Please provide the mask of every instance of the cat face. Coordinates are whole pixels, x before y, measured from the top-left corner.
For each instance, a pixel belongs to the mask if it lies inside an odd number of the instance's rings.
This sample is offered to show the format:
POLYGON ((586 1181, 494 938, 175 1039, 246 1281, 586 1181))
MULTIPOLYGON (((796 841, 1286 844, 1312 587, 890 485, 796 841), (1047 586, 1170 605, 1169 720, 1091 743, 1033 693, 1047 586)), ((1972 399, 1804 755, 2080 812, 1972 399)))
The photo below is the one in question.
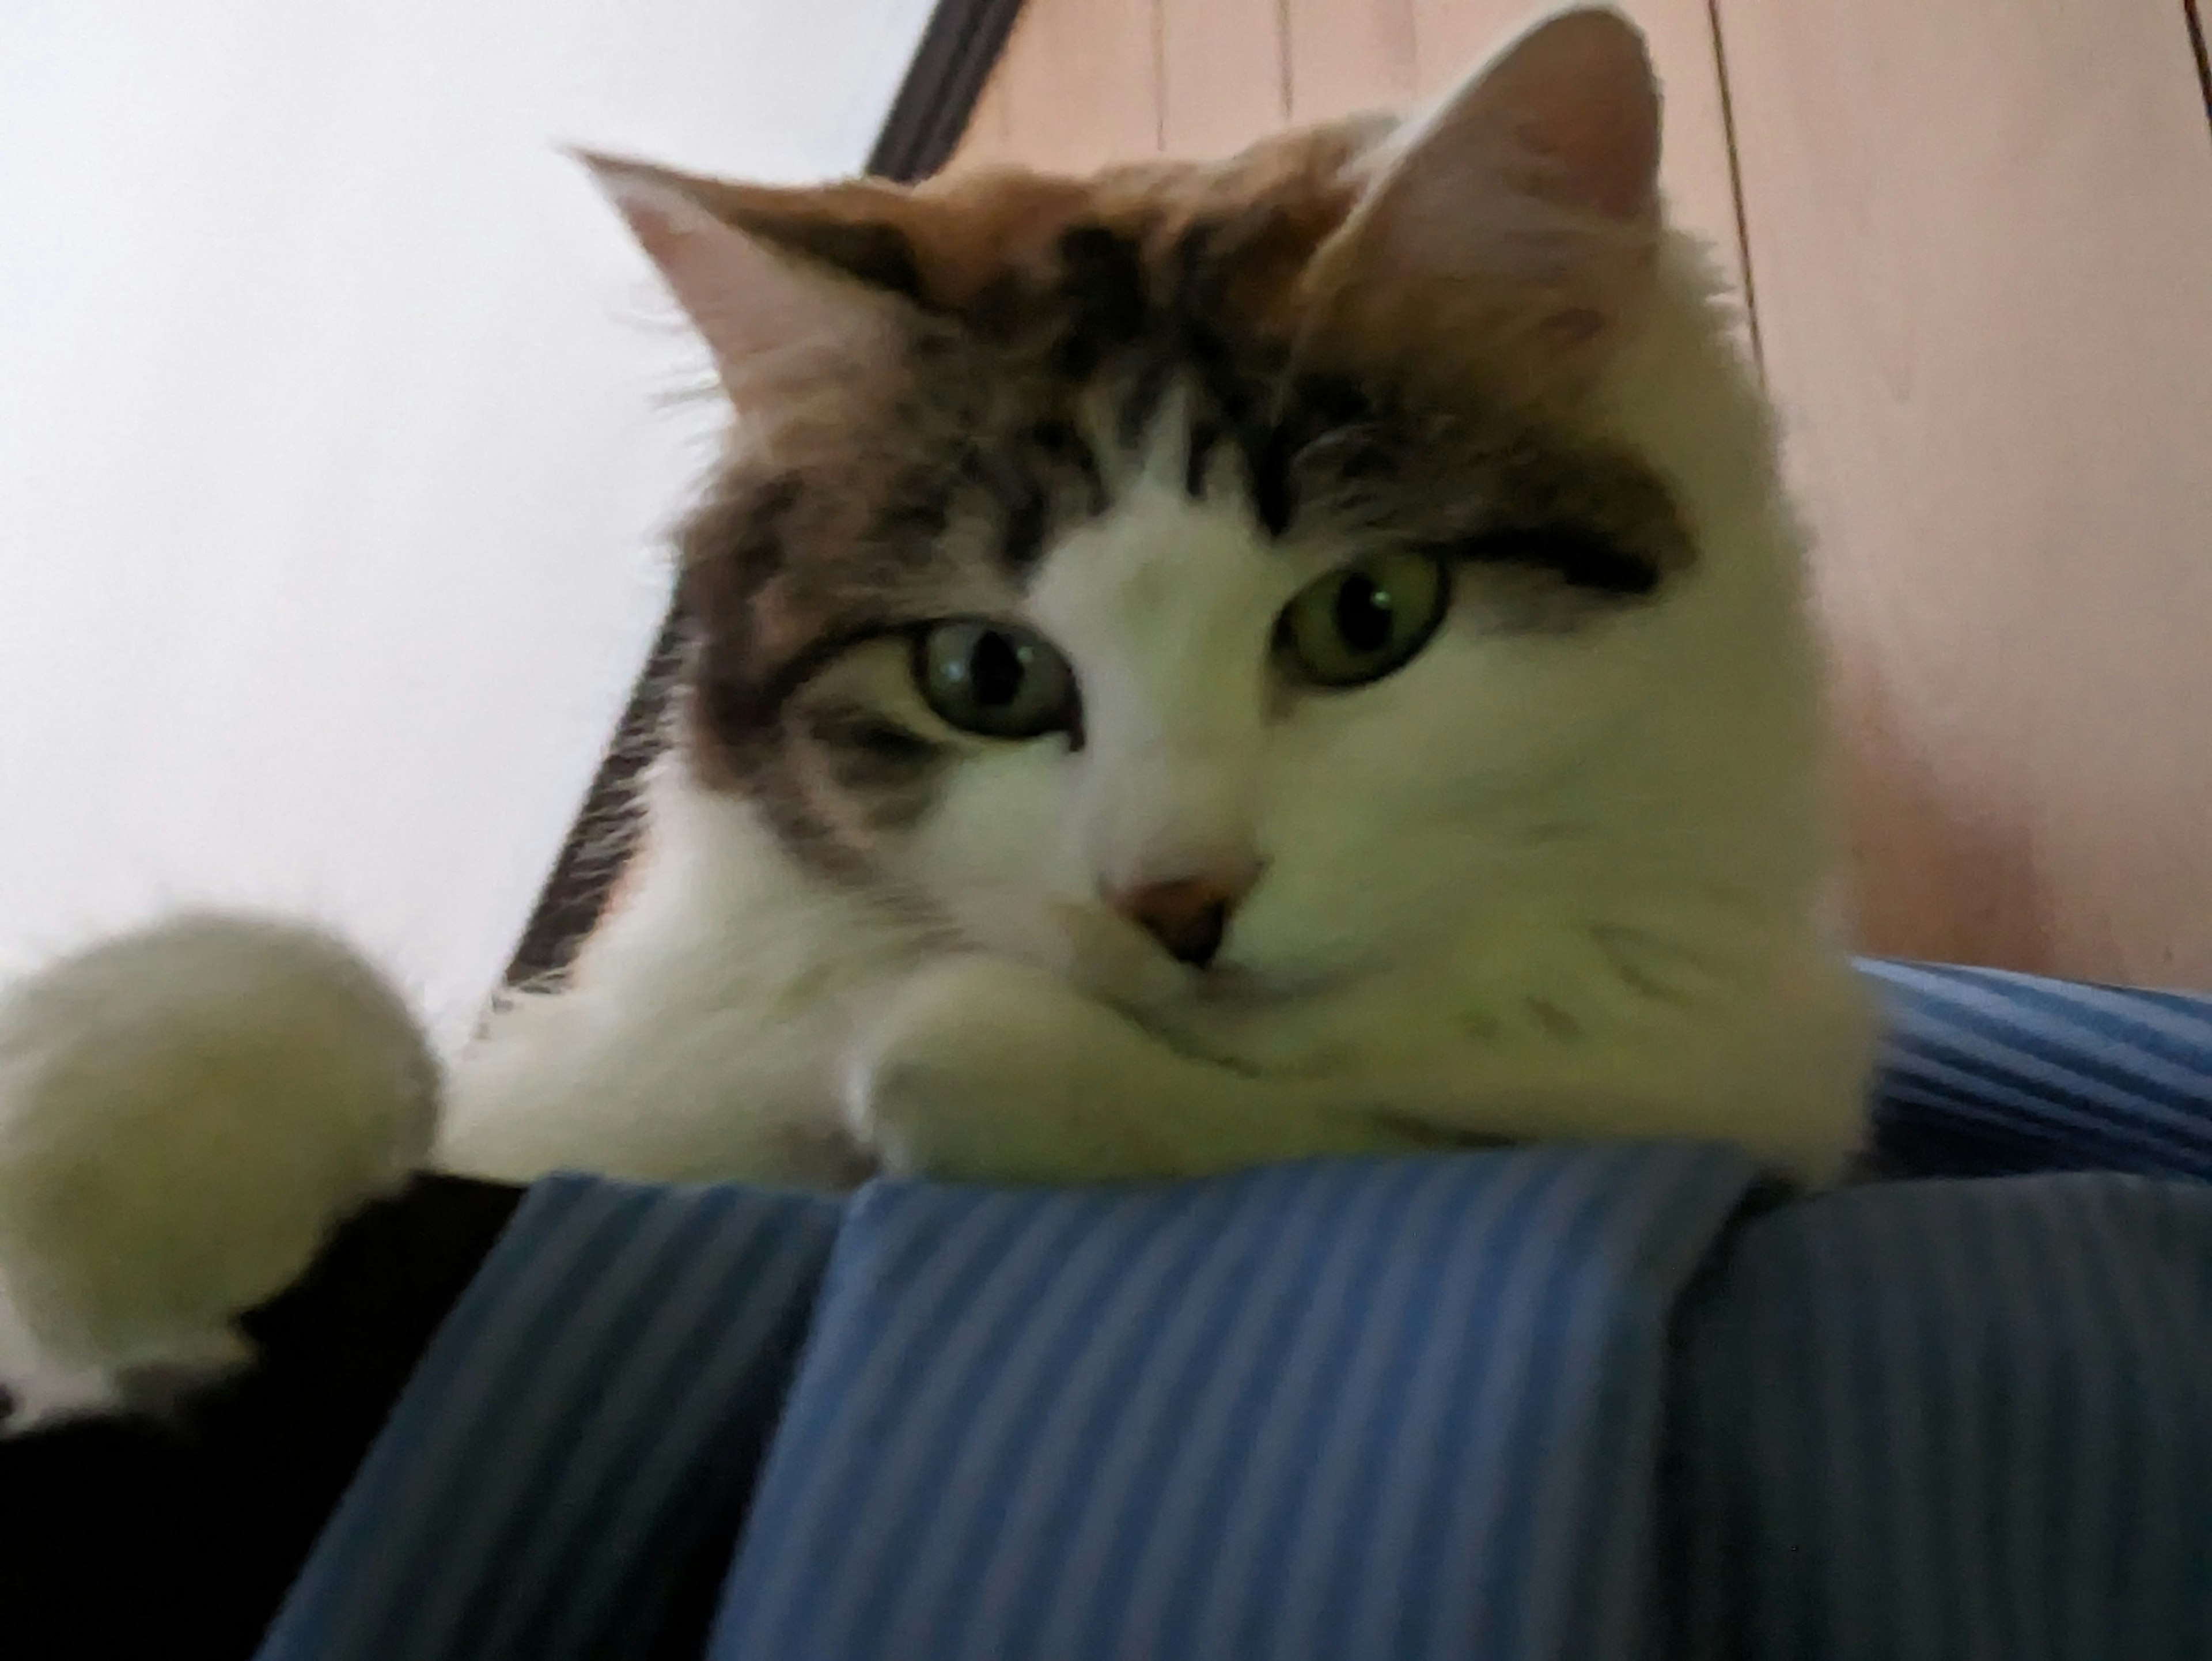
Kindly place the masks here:
POLYGON ((1513 842, 1500 802, 1540 802, 1546 773, 1612 700, 1575 638, 1651 599, 1687 551, 1664 501, 1632 467, 1613 481, 1613 522, 1552 522, 1543 491, 1516 492, 1510 477, 1436 496, 1429 519, 1408 477, 1324 493, 1279 533, 1258 520, 1240 457, 1194 457, 1193 418, 1172 402, 1112 482, 1109 508, 1061 535, 1002 623, 960 623, 922 634, 918 657, 883 662, 875 687, 905 728, 927 731, 957 756, 910 832, 907 866, 933 894, 1048 896, 1067 941, 1066 966, 1102 989, 1141 1001, 1148 954, 1206 968, 1206 995, 1240 1001, 1295 998, 1388 966, 1445 918, 1434 904, 1439 881, 1481 880, 1477 841, 1513 842), (1048 735, 1024 744, 961 734, 1014 710, 1048 735), (1081 914, 1101 904, 1143 926, 1152 938, 1126 943, 1081 914))
POLYGON ((732 457, 683 538, 683 605, 696 632, 684 703, 684 763, 704 787, 743 794, 800 861, 927 923, 1051 965, 1122 1001, 1291 1000, 1385 968, 1486 903, 1510 907, 1553 845, 1585 834, 1609 792, 1632 812, 1641 785, 1591 781, 1597 757, 1669 691, 1698 630, 1674 619, 1709 574, 1700 470, 1623 413, 1622 364, 1670 304, 1708 346, 1717 327, 1698 294, 1670 297, 1662 270, 1656 88, 1634 31, 1603 11, 1571 13, 1531 33, 1423 121, 1357 121, 1269 141, 1225 164, 1128 167, 1079 183, 1001 171, 902 190, 864 183, 799 192, 714 184, 623 162, 596 165, 713 350, 738 417, 732 457))

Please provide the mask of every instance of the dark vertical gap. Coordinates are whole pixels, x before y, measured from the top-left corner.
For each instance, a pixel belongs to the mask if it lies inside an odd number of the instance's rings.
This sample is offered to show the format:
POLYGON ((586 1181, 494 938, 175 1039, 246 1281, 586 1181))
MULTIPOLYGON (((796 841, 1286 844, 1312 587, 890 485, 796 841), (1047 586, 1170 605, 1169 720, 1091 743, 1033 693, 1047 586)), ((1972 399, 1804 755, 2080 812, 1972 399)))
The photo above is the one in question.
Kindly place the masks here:
POLYGON ((1753 255, 1730 75, 1728 64, 1719 0, 1708 0, 1708 10, 1719 89, 1741 266, 1743 277, 1745 313, 1755 362, 1764 380, 1766 369, 1753 273, 1753 255))
POLYGON ((1287 125, 1292 117, 1292 98, 1291 30, 1290 16, 1290 0, 1276 0, 1275 11, 1279 79, 1279 121, 1287 125))
POLYGON ((662 736, 685 647, 682 616, 672 607, 617 724, 616 732, 507 970, 505 983, 512 988, 542 980, 564 969, 576 946, 597 922, 616 881, 636 846, 641 828, 636 794, 641 775, 663 746, 662 736))
POLYGON ((2212 126, 2212 51, 2209 48, 2198 0, 2183 0, 2185 15, 2192 46, 2201 90, 2205 105, 2209 126, 2212 126))
MULTIPOLYGON (((684 620, 672 608, 507 968, 505 983, 512 988, 558 976, 600 916, 639 836, 637 784, 664 745, 664 733, 685 648, 684 620)), ((866 162, 867 173, 903 183, 919 179, 940 168, 956 150, 1021 9, 1022 0, 939 0, 866 162)))

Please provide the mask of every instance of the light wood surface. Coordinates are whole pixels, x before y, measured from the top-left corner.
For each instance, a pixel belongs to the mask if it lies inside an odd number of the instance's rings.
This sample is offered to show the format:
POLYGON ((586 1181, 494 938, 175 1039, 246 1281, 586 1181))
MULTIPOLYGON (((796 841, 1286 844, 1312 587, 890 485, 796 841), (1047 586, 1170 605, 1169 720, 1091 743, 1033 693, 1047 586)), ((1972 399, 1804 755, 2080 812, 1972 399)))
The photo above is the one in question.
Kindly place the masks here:
POLYGON ((1157 0, 1160 9, 1160 95, 1163 148, 1170 155, 1202 158, 1226 155, 1285 125, 1290 118, 1285 12, 1282 0, 1157 0))
POLYGON ((947 164, 948 167, 970 167, 1016 160, 1008 119, 1007 95, 1002 66, 992 75, 980 95, 953 156, 947 164))
POLYGON ((1157 155, 1160 143, 1159 0, 1036 0, 1023 9, 995 78, 1004 82, 1009 147, 1022 161, 1051 170, 1086 171, 1109 161, 1157 155))
POLYGON ((2142 0, 1724 0, 1720 11, 1736 118, 1760 325, 1771 383, 1794 420, 1793 463, 1820 538, 1821 582, 1842 669, 1864 938, 1875 948, 2131 979, 2212 984, 2212 146, 2181 7, 2142 0))
POLYGON ((1291 119, 1302 124, 1372 109, 1408 105, 1419 94, 1419 78, 1413 0, 1285 0, 1291 119))

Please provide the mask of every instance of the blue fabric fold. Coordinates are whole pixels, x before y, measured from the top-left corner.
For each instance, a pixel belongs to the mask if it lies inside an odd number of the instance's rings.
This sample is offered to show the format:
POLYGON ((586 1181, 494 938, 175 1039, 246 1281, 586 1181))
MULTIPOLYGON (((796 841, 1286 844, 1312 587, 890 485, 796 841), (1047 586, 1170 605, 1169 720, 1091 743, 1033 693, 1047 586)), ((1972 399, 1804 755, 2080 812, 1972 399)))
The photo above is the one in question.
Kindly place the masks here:
POLYGON ((750 1508, 707 1652, 716 1661, 1648 1661, 1655 1656, 1808 1661, 2172 1661, 2212 1655, 2212 1187, 2181 1178, 2212 1175, 2212 1001, 1916 965, 1874 964, 1894 1018, 1871 1136, 1889 1170, 1977 1180, 1888 1181, 1805 1200, 1765 1189, 1737 1154, 1694 1147, 1531 1149, 1432 1159, 1314 1162, 1188 1183, 1040 1192, 882 1183, 843 1203, 731 1188, 667 1190, 564 1177, 537 1188, 433 1346, 266 1641, 264 1661, 547 1661, 643 1654, 659 1640, 671 1567, 700 1542, 704 1516, 750 1508))
POLYGON ((438 1335, 264 1640, 261 1661, 453 1661, 502 1656, 540 1661, 634 1652, 629 1641, 654 1616, 690 1528, 750 1488, 790 1378, 842 1214, 833 1202, 733 1188, 663 1189, 560 1177, 536 1186, 438 1335))
POLYGON ((1871 1144, 1886 1167, 1900 1174, 1984 1177, 2050 1171, 2103 1171, 2212 1179, 2212 995, 2115 988, 1979 968, 1870 961, 1861 965, 1881 990, 1889 1020, 1886 1055, 1872 1109, 1871 1144))
POLYGON ((989 1192, 912 1185, 874 1189, 855 1203, 830 1266, 815 1336, 761 1487, 710 1653, 718 1661, 1012 1661, 1012 1658, 1632 1655, 1645 1634, 1668 1311, 1752 1180, 1747 1161, 1716 1149, 1624 1148, 1289 1166, 1181 1187, 1083 1193, 989 1192))
POLYGON ((1671 1506, 1674 1654, 1796 1661, 2185 1661, 2212 1656, 2212 1186, 2122 1177, 2063 1175, 1967 1183, 1905 1182, 1837 1193, 1782 1208, 1738 1230, 1689 1308, 1679 1361, 1680 1442, 1671 1506))

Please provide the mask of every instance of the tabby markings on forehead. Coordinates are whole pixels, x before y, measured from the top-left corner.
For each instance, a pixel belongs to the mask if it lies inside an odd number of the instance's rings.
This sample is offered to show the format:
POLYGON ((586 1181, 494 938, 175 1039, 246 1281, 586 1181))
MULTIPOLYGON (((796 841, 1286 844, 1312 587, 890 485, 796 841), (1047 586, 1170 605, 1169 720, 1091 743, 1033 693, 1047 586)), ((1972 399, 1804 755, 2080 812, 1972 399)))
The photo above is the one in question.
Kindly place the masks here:
POLYGON ((718 752, 711 770, 760 801, 780 833, 815 862, 859 876, 869 863, 863 844, 921 812, 944 764, 960 751, 858 705, 826 698, 787 719, 790 701, 832 661, 870 638, 919 626, 936 580, 985 562, 1020 583, 1066 528, 1108 512, 1124 467, 1102 465, 1101 445, 1140 463, 1171 413, 1180 429, 1183 488, 1194 501, 1233 477, 1259 529, 1279 541, 1311 515, 1322 535, 1419 548, 1492 578, 1468 590, 1469 601, 1493 628, 1573 630, 1595 611, 1647 598, 1692 555, 1665 490, 1633 460, 1552 437, 1471 393, 1464 408, 1409 410, 1388 381, 1294 367, 1286 345, 1244 324, 1226 299, 1226 229, 1199 223, 1182 232, 1165 260, 1147 262, 1136 239, 1103 225, 1078 225, 1060 235, 1052 271, 994 280, 955 318, 933 306, 903 238, 850 236, 823 256, 939 313, 915 331, 909 401, 877 413, 884 452, 908 456, 871 486, 848 453, 748 482, 735 472, 687 541, 687 582, 702 591, 694 739, 718 752))

